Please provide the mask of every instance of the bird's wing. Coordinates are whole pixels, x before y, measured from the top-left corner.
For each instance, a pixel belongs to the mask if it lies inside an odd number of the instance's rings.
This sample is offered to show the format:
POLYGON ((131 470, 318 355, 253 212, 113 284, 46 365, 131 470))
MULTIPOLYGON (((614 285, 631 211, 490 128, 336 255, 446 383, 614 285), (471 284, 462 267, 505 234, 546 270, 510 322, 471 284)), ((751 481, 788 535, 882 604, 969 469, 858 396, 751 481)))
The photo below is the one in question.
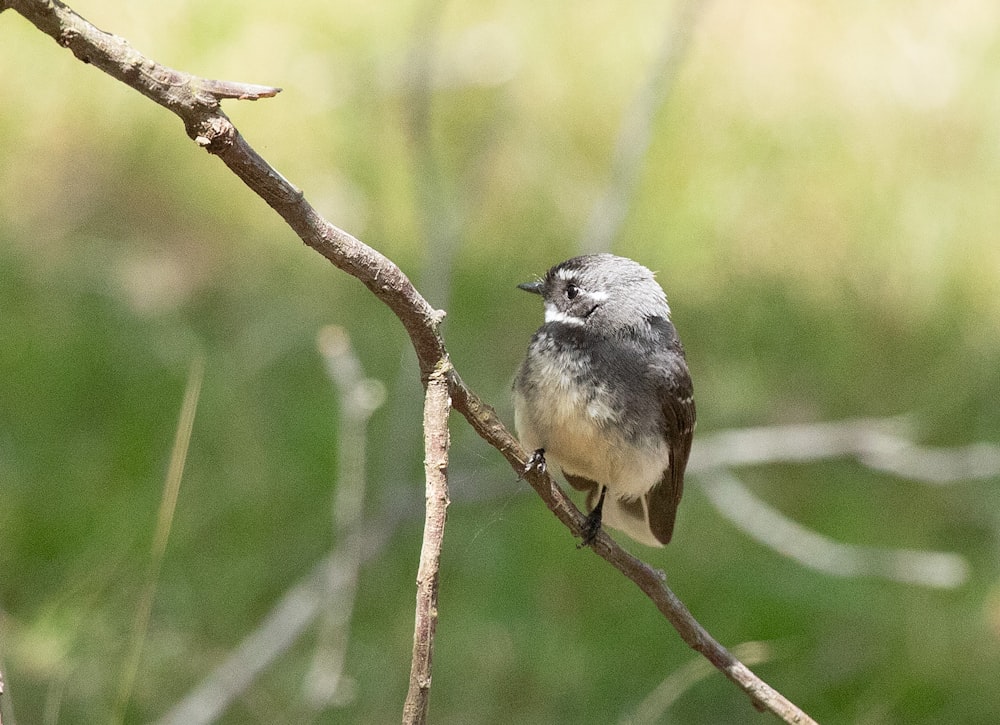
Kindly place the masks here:
POLYGON ((660 482, 646 494, 650 530, 658 541, 665 545, 671 540, 677 511, 683 492, 683 479, 691 447, 696 418, 696 412, 693 396, 693 386, 683 357, 679 357, 677 363, 667 371, 661 392, 665 425, 665 435, 669 451, 669 467, 665 470, 660 482))

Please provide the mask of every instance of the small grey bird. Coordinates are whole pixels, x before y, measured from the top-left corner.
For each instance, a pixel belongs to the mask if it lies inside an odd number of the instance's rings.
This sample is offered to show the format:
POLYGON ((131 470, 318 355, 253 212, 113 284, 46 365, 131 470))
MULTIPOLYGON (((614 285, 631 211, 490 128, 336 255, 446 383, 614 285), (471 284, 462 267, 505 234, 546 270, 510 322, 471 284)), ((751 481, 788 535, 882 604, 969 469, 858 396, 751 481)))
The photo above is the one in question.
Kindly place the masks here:
POLYGON ((555 463, 574 488, 586 492, 589 515, 581 547, 594 543, 602 522, 649 546, 663 546, 671 540, 696 418, 692 384, 682 345, 673 326, 665 294, 650 270, 630 259, 605 253, 575 257, 552 267, 541 280, 519 285, 520 289, 543 296, 546 320, 534 335, 514 383, 515 426, 523 446, 533 453, 526 470, 555 463))

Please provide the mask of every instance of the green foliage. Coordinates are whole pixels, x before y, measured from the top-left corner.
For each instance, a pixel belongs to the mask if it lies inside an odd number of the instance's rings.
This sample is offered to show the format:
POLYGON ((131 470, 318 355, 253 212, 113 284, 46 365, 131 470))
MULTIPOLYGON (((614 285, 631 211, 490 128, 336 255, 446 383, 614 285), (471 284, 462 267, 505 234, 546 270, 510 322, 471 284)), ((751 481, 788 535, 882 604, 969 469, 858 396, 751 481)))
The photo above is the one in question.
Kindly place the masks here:
MULTIPOLYGON (((92 722, 107 719, 117 692, 189 363, 203 354, 207 372, 181 493, 128 722, 152 721, 207 676, 332 545, 330 504, 337 462, 336 399, 313 341, 325 323, 346 326, 367 374, 389 385, 389 403, 371 421, 368 510, 408 511, 386 548, 363 568, 346 667, 358 686, 354 701, 316 716, 314 722, 388 722, 399 718, 408 675, 421 502, 420 389, 405 338, 393 317, 364 288, 306 248, 216 160, 194 148, 172 116, 62 51, 12 12, 0 14, 0 491, 0 667, 19 722, 92 722)), ((868 6, 706 3, 670 100, 657 118, 628 217, 613 248, 659 270, 689 355, 703 433, 731 426, 917 413, 924 441, 948 445, 1000 440, 1000 248, 996 243, 998 35, 994 4, 971 0, 955 11, 894 2, 868 6)), ((250 142, 335 222, 395 260, 448 316, 444 329, 458 371, 509 420, 509 381, 541 313, 515 286, 569 255, 606 181, 618 124, 658 52, 674 11, 654 3, 302 4, 164 3, 123 15, 119 3, 97 2, 75 9, 161 62, 207 76, 282 85, 277 99, 225 107, 250 142)), ((995 479, 931 488, 836 461, 740 472, 749 487, 795 520, 837 540, 864 545, 957 552, 970 561, 972 578, 954 591, 929 591, 892 582, 830 578, 784 559, 722 521, 692 480, 670 548, 638 553, 667 572, 672 587, 722 643, 773 639, 779 656, 755 669, 821 722, 991 722, 998 718, 1000 607, 996 553, 1000 500, 995 479)), ((433 722, 606 722, 627 716, 663 679, 694 657, 637 590, 573 541, 515 475, 456 418, 431 711, 433 722)), ((311 630, 226 713, 223 723, 305 721, 300 689, 316 643, 311 630)), ((674 722, 744 722, 754 717, 745 697, 717 674, 688 690, 669 712, 674 722)))

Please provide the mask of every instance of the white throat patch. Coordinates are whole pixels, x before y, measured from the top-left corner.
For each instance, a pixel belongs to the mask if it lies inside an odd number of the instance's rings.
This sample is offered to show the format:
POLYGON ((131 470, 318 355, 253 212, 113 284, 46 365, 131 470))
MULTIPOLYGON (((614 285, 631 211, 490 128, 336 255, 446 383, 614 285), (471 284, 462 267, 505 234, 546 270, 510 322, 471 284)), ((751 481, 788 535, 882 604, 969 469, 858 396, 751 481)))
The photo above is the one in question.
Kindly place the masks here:
POLYGON ((545 303, 545 316, 544 318, 546 323, 557 322, 578 326, 584 324, 584 320, 567 314, 559 310, 552 303, 545 303))

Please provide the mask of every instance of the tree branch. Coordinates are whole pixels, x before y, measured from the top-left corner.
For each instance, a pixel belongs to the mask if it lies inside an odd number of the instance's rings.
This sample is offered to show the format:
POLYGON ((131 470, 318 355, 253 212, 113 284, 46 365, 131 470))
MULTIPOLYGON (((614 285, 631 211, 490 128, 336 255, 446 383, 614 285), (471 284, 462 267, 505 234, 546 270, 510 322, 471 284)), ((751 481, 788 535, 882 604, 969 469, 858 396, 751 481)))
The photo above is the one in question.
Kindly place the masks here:
MULTIPOLYGON (((218 105, 221 98, 258 98, 276 95, 278 88, 200 79, 163 66, 139 54, 123 40, 97 29, 58 0, 0 0, 0 10, 12 8, 85 62, 90 63, 176 114, 184 123, 187 133, 197 144, 218 157, 285 220, 301 239, 339 268, 357 278, 394 312, 404 327, 415 350, 429 399, 438 400, 445 380, 453 405, 488 443, 498 450, 519 474, 524 468, 526 455, 493 410, 468 389, 448 360, 447 350, 438 329, 444 313, 432 308, 395 264, 380 253, 327 221, 307 202, 302 192, 271 167, 243 138, 218 105)), ((812 719, 755 675, 704 630, 664 582, 664 574, 641 562, 602 533, 592 549, 640 587, 690 646, 703 655, 749 695, 755 707, 769 710, 787 722, 812 723, 812 719)), ((527 479, 552 512, 579 537, 584 517, 548 475, 532 470, 527 479)))
POLYGON ((413 651, 408 694, 404 705, 403 724, 421 725, 426 722, 429 703, 434 636, 436 631, 440 555, 448 503, 447 471, 449 443, 448 418, 451 408, 446 375, 448 363, 441 363, 428 379, 425 398, 424 421, 426 501, 424 535, 418 571, 413 651))

